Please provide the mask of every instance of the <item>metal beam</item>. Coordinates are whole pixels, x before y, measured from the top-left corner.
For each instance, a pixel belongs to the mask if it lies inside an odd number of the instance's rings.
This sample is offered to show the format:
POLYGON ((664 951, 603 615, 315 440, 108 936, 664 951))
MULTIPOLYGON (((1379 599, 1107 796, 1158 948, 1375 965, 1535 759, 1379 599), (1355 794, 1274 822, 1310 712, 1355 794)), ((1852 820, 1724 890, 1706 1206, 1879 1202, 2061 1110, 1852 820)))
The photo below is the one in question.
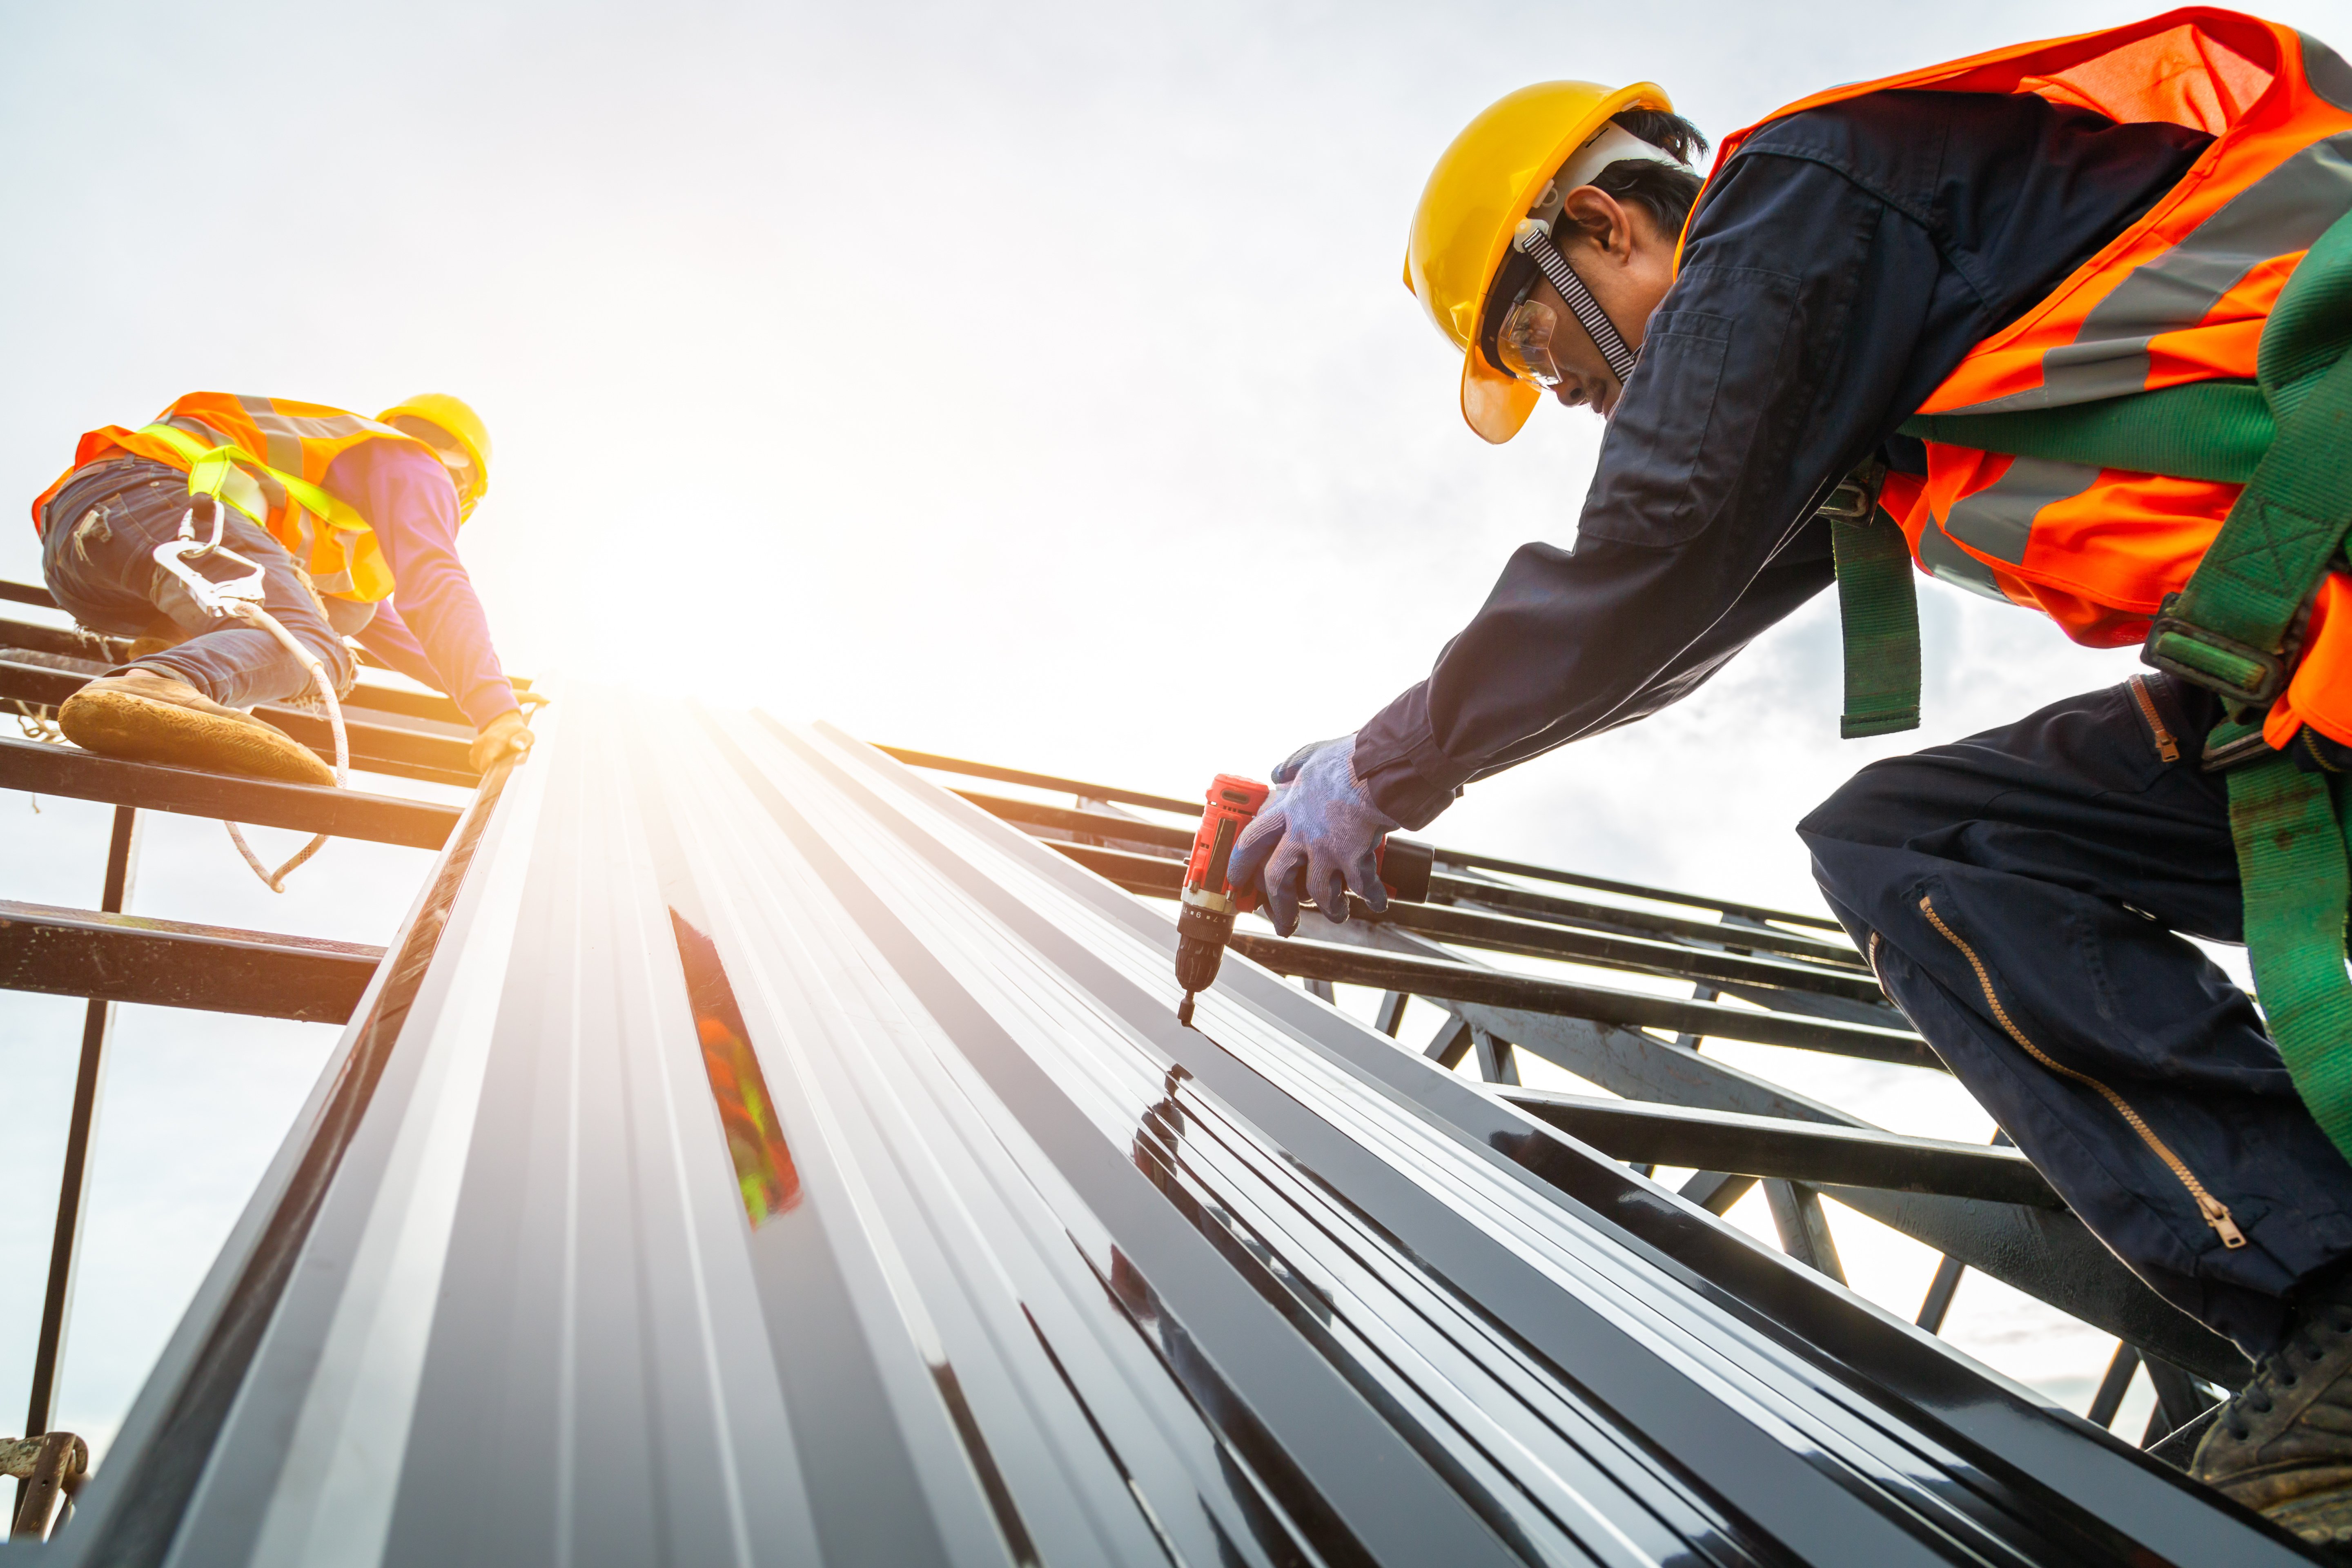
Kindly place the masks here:
POLYGON ((1963 1196, 2056 1209, 2065 1206, 2034 1166, 2014 1150, 1904 1136, 1873 1128, 1800 1123, 1771 1117, 1516 1089, 1504 1093, 1506 1100, 1619 1160, 1801 1181, 1963 1196))
POLYGON ((0 989, 319 1022, 341 1023, 348 1018, 384 950, 364 945, 0 900, 0 989))
POLYGON ((1108 786, 1051 775, 1007 768, 909 749, 877 745, 876 749, 910 766, 1069 794, 1074 796, 1130 805, 1197 816, 1203 809, 1203 800, 1185 800, 1108 786))
POLYGON ((1433 899, 1553 922, 1627 934, 1673 938, 1714 950, 1770 952, 1844 968, 1868 970, 1859 952, 1846 942, 1792 932, 1748 927, 1729 928, 1721 923, 1566 898, 1486 880, 1471 881, 1440 873, 1432 877, 1433 899))
MULTIPOLYGON (((126 662, 131 641, 70 628, 55 627, 0 617, 0 649, 16 648, 82 659, 104 668, 126 662)), ((376 710, 459 726, 470 731, 471 727, 455 703, 439 694, 362 683, 342 699, 345 707, 376 710)), ((519 678, 508 677, 519 688, 527 688, 530 682, 519 678)))
POLYGON ((1935 1068, 1941 1065, 1916 1036, 1895 1030, 1800 1017, 1518 974, 1460 963, 1376 952, 1324 942, 1235 933, 1229 949, 1279 973, 1411 993, 1435 1000, 1471 1002, 1632 1026, 1686 1030, 1696 1035, 1805 1048, 1900 1065, 1935 1068))
MULTIPOLYGON (((2162 1300, 2129 1271, 2070 1213, 1969 1198, 1824 1184, 1824 1190, 1841 1202, 1989 1275, 2224 1386, 2238 1386, 2252 1369, 2236 1347, 2162 1300)), ((1635 1099, 1825 1124, 1864 1126, 1859 1119, 1677 1044, 1631 1028, 1455 1000, 1439 1004, 1467 1024, 1489 1029, 1612 1093, 1635 1099)), ((1684 1195, 1719 1215, 1743 1194, 1748 1177, 1705 1172, 1684 1195)), ((1393 950, 1421 940, 1391 929, 1321 923, 1317 929, 1330 939, 1393 950)))
POLYGON ((1496 872, 1651 900, 1716 910, 1720 914, 1763 921, 1790 923, 1843 934, 1843 927, 1832 918, 1776 910, 1760 906, 1663 890, 1641 885, 1602 879, 1530 863, 1442 848, 1435 853, 1440 866, 1496 872))
MULTIPOLYGON (((1909 1033, 1906 1020, 1885 1001, 1883 992, 1868 972, 1729 952, 1720 942, 1703 947, 1676 942, 1569 928, 1555 923, 1465 907, 1395 901, 1377 916, 1350 896, 1350 920, 1386 924, 1464 946, 1654 974, 1716 986, 1768 1008, 1909 1033)), ((1181 867, 1157 857, 1046 839, 1053 847, 1131 891, 1172 898, 1181 887, 1181 867)), ((985 811, 1019 826, 1115 836, 1118 820, 1094 814, 965 794, 985 811)), ((1940 1063, 1921 1055, 1905 1064, 1940 1068, 1940 1063)), ((1161 828, 1184 846, 1190 836, 1161 828)))
POLYGON ((1496 952, 1550 958, 1721 986, 1737 984, 1763 992, 1806 992, 1865 1005, 1885 1016, 1886 1027, 1906 1027, 1899 1014, 1887 1005, 1878 983, 1865 973, 1816 966, 1637 937, 1570 929, 1543 921, 1446 905, 1391 901, 1384 913, 1375 915, 1351 897, 1349 919, 1392 924, 1440 941, 1496 952))
POLYGON ((401 797, 242 777, 111 759, 66 745, 0 738, 0 788, 359 839, 430 849, 441 848, 459 815, 457 808, 401 797))
MULTIPOLYGON (((1598 878, 1558 868, 1437 847, 1433 853, 1438 865, 1464 869, 1494 871, 1653 900, 1713 910, 1725 916, 1803 926, 1843 936, 1843 927, 1829 916, 1790 911, 1598 878)), ((1097 784, 887 745, 877 745, 876 749, 908 765, 966 776, 1028 785, 1091 799, 1120 802, 1198 816, 1202 803, 1108 788, 1097 784)), ((966 795, 993 813, 994 807, 977 796, 966 795)), ((1190 843, 1188 831, 1178 847, 1190 843)))
MULTIPOLYGON (((25 1429, 26 1437, 47 1434, 53 1417, 58 1373, 62 1361, 77 1264, 79 1231, 86 1198, 89 1154, 102 1085, 113 1014, 113 1003, 96 999, 88 1002, 70 1109, 41 1319, 36 1344, 25 1429)), ((135 810, 119 805, 113 815, 101 896, 101 912, 119 913, 125 910, 136 871, 140 826, 135 810)), ((19 1486, 18 1501, 21 1509, 26 1488, 19 1486)))
POLYGON ((1770 1210, 1783 1251, 1797 1261, 1843 1285, 1846 1281, 1827 1216, 1815 1189, 1801 1184, 1778 1179, 1763 1183, 1770 1210))
POLYGON ((2135 1347, 2119 1342, 2085 1416, 2092 1425, 2105 1428, 2111 1428, 2132 1381, 2141 1363, 2141 1356, 2135 1347))
POLYGON ((1938 1266, 1923 1298, 1922 1305, 1915 1320, 1916 1325, 1931 1333, 1939 1333, 1966 1271, 1966 1266, 1957 1259, 1948 1256, 1939 1259, 1938 1266))
MULTIPOLYGON (((472 785, 478 778, 467 761, 468 742, 452 735, 387 723, 372 723, 346 714, 345 726, 354 768, 434 782, 472 785)), ((0 697, 52 708, 60 706, 90 678, 79 673, 0 658, 0 697)), ((266 706, 255 714, 331 763, 333 753, 332 731, 326 719, 278 706, 266 706)))

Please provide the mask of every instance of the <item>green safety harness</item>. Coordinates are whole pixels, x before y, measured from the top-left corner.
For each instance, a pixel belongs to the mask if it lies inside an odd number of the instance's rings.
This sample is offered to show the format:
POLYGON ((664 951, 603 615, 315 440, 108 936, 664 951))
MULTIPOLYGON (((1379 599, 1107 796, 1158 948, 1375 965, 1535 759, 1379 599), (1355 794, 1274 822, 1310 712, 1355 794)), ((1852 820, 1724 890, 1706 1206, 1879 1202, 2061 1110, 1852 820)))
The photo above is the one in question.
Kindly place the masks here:
MULTIPOLYGON (((2346 970, 2352 793, 2344 775, 2305 773, 2263 741, 2262 721, 2294 674, 2308 609, 2327 572, 2340 564, 2352 512, 2352 220, 2344 218, 2313 245, 2279 297, 2260 337, 2255 382, 2204 382, 2061 408, 1993 415, 1915 416, 1903 433, 1978 449, 2245 486, 2185 588, 2163 601, 2142 652, 2146 663, 2221 694, 2230 713, 2207 740, 2202 766, 2227 773, 2231 819, 2242 878, 2245 936, 2268 1028, 2306 1106, 2341 1152, 2352 1152, 2352 985, 2346 970)), ((1913 573, 1901 528, 1874 506, 1876 475, 1858 474, 1841 488, 1870 498, 1858 516, 1831 514, 1845 647, 1845 736, 1876 734, 1916 726, 1919 697, 1919 650, 1913 573)))

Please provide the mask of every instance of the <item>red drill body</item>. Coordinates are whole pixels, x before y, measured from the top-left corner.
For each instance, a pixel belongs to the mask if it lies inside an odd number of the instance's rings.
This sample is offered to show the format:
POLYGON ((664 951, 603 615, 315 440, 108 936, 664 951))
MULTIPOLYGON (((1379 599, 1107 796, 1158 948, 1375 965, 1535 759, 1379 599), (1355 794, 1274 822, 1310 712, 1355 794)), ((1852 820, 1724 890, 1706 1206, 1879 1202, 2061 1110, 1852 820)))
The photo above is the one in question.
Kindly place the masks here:
MULTIPOLYGON (((1232 853, 1241 836, 1270 795, 1270 785, 1240 776, 1218 774, 1208 790, 1205 808, 1188 858, 1180 902, 1176 973, 1185 994, 1177 1012, 1180 1024, 1190 1026, 1195 994, 1213 984, 1237 914, 1256 908, 1255 894, 1232 888, 1228 872, 1232 853)), ((1391 896, 1415 902, 1427 901, 1434 852, 1427 846, 1402 839, 1384 838, 1375 855, 1382 883, 1391 896)))
POLYGON ((1213 984, 1235 915, 1255 903, 1246 892, 1238 894, 1229 886, 1228 867, 1234 845, 1271 793, 1267 784, 1234 775, 1218 774, 1208 790, 1205 808, 1188 859, 1180 902, 1177 977, 1185 993, 1178 1012, 1179 1023, 1190 1025, 1195 994, 1213 984))

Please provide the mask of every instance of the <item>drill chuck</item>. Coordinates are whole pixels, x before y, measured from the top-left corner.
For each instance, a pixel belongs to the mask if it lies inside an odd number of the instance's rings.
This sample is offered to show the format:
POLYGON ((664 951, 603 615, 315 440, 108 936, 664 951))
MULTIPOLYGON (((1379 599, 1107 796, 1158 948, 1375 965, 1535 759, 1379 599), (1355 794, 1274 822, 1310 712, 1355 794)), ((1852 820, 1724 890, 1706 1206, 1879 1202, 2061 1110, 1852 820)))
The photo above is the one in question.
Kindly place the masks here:
POLYGON ((1176 974, 1180 985, 1186 991, 1195 993, 1209 989, 1218 974, 1223 953, 1233 929, 1234 917, 1230 910, 1222 913, 1188 902, 1179 914, 1176 974))

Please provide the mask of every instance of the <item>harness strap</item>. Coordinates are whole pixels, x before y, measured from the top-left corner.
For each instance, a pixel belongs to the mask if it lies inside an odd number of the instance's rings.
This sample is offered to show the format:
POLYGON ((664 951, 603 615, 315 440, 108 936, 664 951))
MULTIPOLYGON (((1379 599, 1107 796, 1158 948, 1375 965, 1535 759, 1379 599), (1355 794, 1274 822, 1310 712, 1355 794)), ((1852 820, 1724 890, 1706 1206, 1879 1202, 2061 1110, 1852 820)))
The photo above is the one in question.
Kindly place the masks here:
POLYGON ((2231 714, 2208 739, 2203 765, 2227 773, 2231 829, 2239 860, 2246 939, 2265 1022, 2299 1094, 2328 1138, 2352 1160, 2352 984, 2347 977, 2347 914, 2352 893, 2347 832, 2352 800, 2341 779, 2305 773, 2263 740, 2263 718, 2293 674, 2305 611, 2352 530, 2352 217, 2336 223, 2305 254, 2263 326, 2254 383, 2199 383, 2077 407, 1996 416, 1915 417, 1906 433, 1996 451, 2095 463, 2101 467, 2242 483, 2245 487, 2184 589, 2163 604, 2142 653, 2147 663, 2221 694, 2231 714))
POLYGON ((2274 438, 2275 425, 2269 403, 2255 382, 2204 381, 2091 403, 2002 414, 1916 416, 1900 426, 1901 433, 1916 438, 2006 454, 2227 483, 2248 483, 2274 438))
POLYGON ((1844 702, 1839 728, 1842 739, 1889 733, 1917 728, 1920 721, 1921 657, 1913 564, 1904 532, 1876 503, 1885 469, 1874 459, 1843 480, 1819 512, 1830 524, 1843 639, 1844 702))
POLYGON ((2334 779, 2298 771, 2287 755, 2265 749, 2261 760, 2228 773, 2231 828, 2237 848, 2244 910, 2244 934, 2266 1023, 2301 1100, 2338 1150, 2352 1160, 2352 986, 2346 971, 2346 923, 2352 885, 2334 779))
POLYGON ((257 524, 267 524, 268 504, 258 483, 245 468, 258 470, 282 487, 292 501, 325 521, 331 528, 344 531, 367 531, 371 526, 353 506, 299 477, 277 469, 231 442, 210 446, 181 428, 161 422, 145 426, 137 434, 161 441, 190 462, 189 494, 207 494, 230 505, 257 524))

